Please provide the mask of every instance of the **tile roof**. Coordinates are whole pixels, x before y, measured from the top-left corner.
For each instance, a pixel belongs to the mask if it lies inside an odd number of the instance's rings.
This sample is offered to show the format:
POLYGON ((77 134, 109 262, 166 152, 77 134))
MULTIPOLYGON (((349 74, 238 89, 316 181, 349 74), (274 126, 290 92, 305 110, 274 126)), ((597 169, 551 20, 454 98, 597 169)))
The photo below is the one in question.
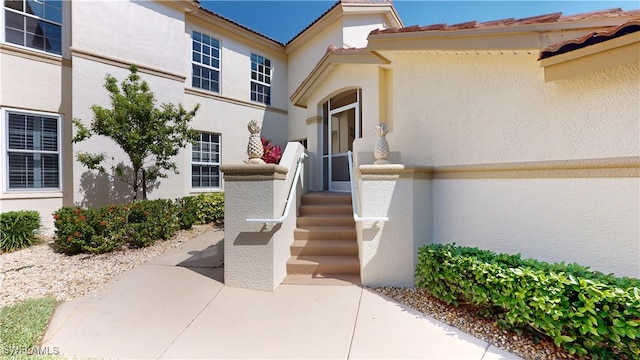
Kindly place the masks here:
POLYGON ((640 31, 640 17, 626 22, 618 26, 613 26, 606 29, 589 33, 581 37, 569 40, 549 46, 540 52, 539 59, 540 60, 572 51, 609 40, 632 33, 640 31))
POLYGON ((606 18, 624 16, 640 16, 640 10, 628 11, 624 11, 620 8, 609 9, 567 16, 563 16, 561 12, 547 14, 518 19, 512 18, 483 22, 471 21, 452 25, 442 24, 435 24, 424 26, 417 25, 400 28, 380 29, 374 30, 369 35, 385 34, 433 31, 445 31, 489 28, 506 27, 535 24, 540 24, 601 18, 606 18))

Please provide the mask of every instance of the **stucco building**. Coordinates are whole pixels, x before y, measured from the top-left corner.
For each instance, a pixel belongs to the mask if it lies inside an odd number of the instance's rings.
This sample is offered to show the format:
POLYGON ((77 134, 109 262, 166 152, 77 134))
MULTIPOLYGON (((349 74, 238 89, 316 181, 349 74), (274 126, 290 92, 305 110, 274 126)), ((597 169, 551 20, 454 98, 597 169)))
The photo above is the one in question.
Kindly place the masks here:
MULTIPOLYGON (((450 242, 512 252, 549 261, 579 262, 602 271, 640 278, 640 13, 615 10, 568 16, 556 14, 483 23, 405 27, 390 1, 339 1, 288 43, 280 43, 201 7, 197 1, 24 1, 5 1, 0 21, 0 105, 1 113, 0 140, 0 211, 38 209, 45 228, 52 228, 51 213, 65 205, 101 206, 121 197, 124 188, 87 169, 74 159, 76 152, 101 150, 115 155, 114 163, 124 156, 107 138, 72 144, 72 117, 90 121, 92 104, 108 106, 108 94, 102 86, 106 73, 123 80, 134 63, 161 102, 182 103, 188 110, 200 103, 200 109, 191 126, 201 132, 199 144, 186 148, 175 158, 180 172, 160 181, 150 193, 150 198, 175 198, 207 191, 225 191, 220 166, 239 163, 246 161, 247 121, 257 119, 263 127, 262 136, 284 146, 289 141, 302 141, 309 154, 305 186, 312 191, 340 191, 350 189, 346 153, 353 150, 359 169, 363 214, 388 216, 393 229, 390 203, 370 201, 368 179, 421 178, 411 208, 398 208, 415 243, 450 242), (370 168, 376 139, 374 128, 380 121, 387 124, 392 163, 404 164, 408 170, 370 168)), ((359 228, 359 239, 366 238, 368 229, 359 228)), ((371 238, 383 242, 378 233, 371 238)))

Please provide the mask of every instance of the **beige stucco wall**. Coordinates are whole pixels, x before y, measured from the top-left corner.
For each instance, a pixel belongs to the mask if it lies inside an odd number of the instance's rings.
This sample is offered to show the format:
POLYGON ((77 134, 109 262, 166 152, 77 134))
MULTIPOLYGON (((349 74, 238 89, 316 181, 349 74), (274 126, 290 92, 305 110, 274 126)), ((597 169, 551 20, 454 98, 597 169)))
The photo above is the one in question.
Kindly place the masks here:
POLYGON ((183 49, 184 19, 184 13, 156 1, 139 1, 117 0, 115 1, 74 1, 72 8, 73 34, 72 39, 74 48, 106 55, 139 64, 152 65, 157 68, 176 73, 184 73, 184 56, 178 49, 183 49))
MULTIPOLYGON (((181 103, 189 110, 200 104, 200 109, 191 124, 193 129, 221 134, 221 164, 238 163, 246 160, 247 124, 252 119, 258 120, 265 128, 262 135, 283 147, 287 141, 286 88, 287 71, 284 49, 279 52, 254 39, 247 39, 216 25, 192 16, 185 17, 183 13, 171 7, 157 4, 119 2, 106 5, 81 5, 74 9, 74 49, 77 53, 73 60, 74 116, 83 119, 87 124, 92 118, 91 105, 110 106, 107 93, 103 86, 105 74, 109 73, 120 80, 129 74, 126 63, 133 62, 139 65, 142 78, 148 82, 157 99, 157 104, 168 102, 175 104, 181 103), (221 48, 221 64, 220 93, 213 93, 191 88, 191 34, 194 29, 219 39, 221 48), (272 107, 250 101, 250 56, 252 52, 268 57, 273 63, 272 92, 272 107), (101 6, 108 7, 108 12, 115 18, 141 17, 147 20, 108 30, 117 34, 108 34, 105 47, 96 43, 95 38, 101 38, 106 26, 91 26, 91 17, 77 17, 101 11, 101 6), (171 33, 160 45, 143 50, 144 55, 137 54, 142 46, 154 38, 150 32, 155 27, 171 33), (113 39, 120 39, 117 51, 111 49, 113 39), (127 39, 128 46, 122 46, 122 39, 127 39), (76 31, 88 31, 76 37, 76 31), (112 60, 122 60, 120 65, 112 60)), ((81 164, 74 162, 74 202, 86 205, 99 205, 116 200, 129 193, 127 185, 120 182, 116 188, 108 190, 107 182, 95 172, 91 175, 81 164)), ((168 173, 167 179, 159 179, 158 186, 149 192, 149 198, 175 198, 203 191, 199 189, 191 189, 191 157, 189 145, 174 158, 180 174, 168 173)), ((110 140, 94 136, 91 140, 74 145, 74 155, 79 151, 92 151, 96 149, 115 156, 115 163, 128 161, 125 154, 110 140)))
POLYGON ((399 151, 402 164, 436 165, 433 187, 433 241, 486 248, 501 252, 517 253, 547 261, 579 262, 596 270, 640 278, 640 180, 636 177, 621 177, 606 171, 599 175, 578 175, 560 171, 543 179, 522 170, 509 179, 496 176, 438 179, 438 166, 453 165, 584 159, 639 156, 640 151, 640 68, 637 62, 575 77, 547 83, 534 55, 475 55, 471 56, 399 54, 393 60, 394 79, 393 132, 388 137, 392 151, 399 151))
MULTIPOLYGON (((185 97, 185 106, 190 109, 200 103, 200 108, 191 125, 195 130, 216 133, 221 135, 221 164, 235 164, 242 163, 248 159, 246 151, 250 133, 247 129, 247 123, 255 118, 263 128, 261 136, 272 141, 276 145, 280 146, 284 150, 286 143, 287 116, 279 112, 270 111, 263 108, 244 105, 221 100, 212 99, 197 93, 188 93, 185 97)), ((185 165, 182 180, 185 193, 193 192, 190 186, 190 152, 186 151, 181 160, 185 165)))
POLYGON ((573 178, 535 179, 496 179, 434 180, 433 185, 433 235, 436 242, 446 243, 455 242, 459 245, 477 247, 510 253, 521 253, 524 258, 533 258, 550 262, 576 262, 606 273, 613 272, 620 276, 640 277, 640 180, 636 178, 573 178))
MULTIPOLYGON (((363 137, 375 136, 375 127, 379 120, 379 98, 378 93, 379 81, 378 77, 379 73, 377 67, 372 65, 340 65, 333 70, 329 77, 314 88, 313 94, 309 97, 306 118, 322 116, 322 104, 330 98, 347 90, 357 88, 362 89, 362 110, 361 117, 363 137)), ((322 150, 318 141, 310 141, 308 147, 310 154, 309 164, 310 186, 311 191, 322 191, 321 159, 320 155, 322 150)), ((318 122, 307 125, 307 133, 310 139, 322 140, 322 123, 318 122)))
MULTIPOLYGON (((103 175, 90 171, 75 159, 77 152, 104 153, 108 156, 104 163, 105 167, 122 162, 126 165, 130 165, 130 161, 124 152, 110 139, 100 136, 93 136, 89 139, 73 145, 73 177, 74 203, 85 206, 100 206, 113 202, 122 202, 130 197, 131 189, 124 183, 119 181, 114 184, 103 175)), ((81 120, 88 126, 93 118, 92 105, 98 105, 107 108, 111 108, 109 94, 103 86, 105 75, 110 74, 116 78, 119 83, 130 74, 128 69, 78 57, 73 58, 73 116, 81 120)), ((183 82, 159 76, 139 73, 142 78, 149 83, 150 88, 155 94, 158 105, 167 102, 184 104, 184 91, 183 82)), ((185 195, 184 186, 185 164, 181 160, 185 158, 178 155, 176 163, 182 174, 178 175, 172 174, 166 179, 159 179, 158 189, 149 190, 149 198, 177 198, 185 195)))
POLYGON ((608 69, 579 77, 545 83, 543 71, 537 64, 536 55, 478 55, 469 56, 420 54, 394 56, 394 122, 398 125, 390 138, 395 148, 403 152, 403 163, 442 165, 488 163, 546 160, 603 158, 638 155, 640 151, 640 86, 637 80, 640 76, 638 63, 608 69), (410 151, 416 143, 421 143, 421 151, 410 151))
POLYGON ((264 43, 253 41, 208 22, 189 16, 187 18, 186 31, 184 31, 184 47, 185 67, 183 71, 187 76, 185 87, 191 88, 191 62, 192 50, 191 35, 194 30, 216 38, 220 43, 220 54, 221 58, 220 71, 220 90, 219 95, 232 99, 250 102, 251 62, 251 52, 271 60, 272 69, 271 88, 271 107, 286 111, 288 104, 287 86, 288 70, 286 57, 283 46, 280 50, 275 50, 264 43))
POLYGON ((349 14, 343 18, 343 46, 349 48, 362 48, 367 46, 367 37, 372 30, 386 28, 384 17, 380 14, 371 14, 351 15, 349 14))
MULTIPOLYGON (((0 54, 0 107, 4 109, 11 109, 29 112, 31 111, 61 116, 61 145, 62 159, 60 172, 61 176, 61 187, 60 191, 17 190, 7 191, 6 186, 6 156, 0 160, 0 212, 24 210, 35 210, 40 212, 42 231, 47 232, 53 232, 53 223, 52 212, 58 209, 70 201, 69 191, 71 177, 69 176, 71 163, 67 161, 70 147, 64 136, 70 132, 71 109, 70 102, 70 68, 62 58, 43 54, 33 51, 15 48, 10 46, 4 46, 0 54)), ((6 149, 5 138, 0 139, 0 149, 6 149)))
MULTIPOLYGON (((89 124, 93 117, 91 106, 95 104, 110 108, 109 94, 103 87, 106 74, 111 74, 120 82, 129 75, 128 64, 136 64, 140 70, 139 74, 149 85, 156 97, 158 105, 167 102, 175 104, 184 102, 184 80, 179 77, 185 70, 185 57, 182 52, 175 49, 184 49, 184 13, 158 2, 134 2, 121 0, 116 2, 74 2, 72 7, 73 101, 73 116, 89 124), (146 69, 159 70, 155 75, 148 74, 146 69)), ((91 172, 74 159, 78 152, 104 152, 107 156, 106 167, 122 162, 129 166, 129 160, 120 148, 111 140, 100 136, 94 136, 89 140, 73 145, 73 203, 85 206, 99 206, 128 199, 131 193, 129 186, 119 181, 114 183, 96 172, 91 172)), ((159 179, 159 188, 149 191, 149 198, 174 198, 184 195, 181 178, 172 175, 167 179, 159 179)), ((184 164, 178 163, 179 169, 184 169, 184 164)))
MULTIPOLYGON (((345 13, 330 25, 324 28, 309 41, 289 53, 288 62, 289 75, 288 80, 288 96, 291 96, 318 63, 325 54, 329 46, 333 45, 339 48, 349 48, 354 47, 359 48, 366 47, 368 34, 374 29, 378 29, 386 27, 383 14, 369 14, 345 13)), ((310 135, 307 133, 305 120, 310 116, 308 112, 289 103, 289 139, 293 140, 306 138, 310 135)), ((309 102, 309 108, 312 114, 316 115, 315 103, 309 102)), ((356 78, 349 75, 348 79, 356 78)))
MULTIPOLYGON (((342 42, 342 33, 341 22, 337 21, 325 28, 310 41, 305 43, 294 51, 290 52, 288 56, 288 96, 291 96, 293 93, 325 54, 329 45, 339 46, 342 42)), ((288 109, 289 120, 288 129, 288 138, 293 140, 307 138, 306 128, 307 110, 295 106, 289 102, 288 109)))

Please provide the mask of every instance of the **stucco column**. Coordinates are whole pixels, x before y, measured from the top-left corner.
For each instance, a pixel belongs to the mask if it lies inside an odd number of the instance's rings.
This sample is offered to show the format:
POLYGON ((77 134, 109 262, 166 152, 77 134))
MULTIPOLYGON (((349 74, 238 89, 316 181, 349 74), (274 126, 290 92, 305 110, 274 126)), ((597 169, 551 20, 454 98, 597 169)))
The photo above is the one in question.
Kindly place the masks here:
POLYGON ((432 167, 412 167, 399 164, 385 164, 383 165, 360 165, 361 182, 360 186, 361 210, 363 218, 386 216, 390 219, 386 222, 363 222, 360 247, 361 275, 363 286, 415 286, 414 275, 418 248, 423 245, 432 243, 432 223, 431 190, 432 167))
POLYGON ((274 201, 286 196, 285 182, 288 169, 282 166, 271 164, 243 164, 222 166, 225 183, 225 240, 224 249, 225 265, 224 270, 225 284, 229 286, 269 291, 273 291, 279 285, 286 274, 285 264, 279 259, 279 246, 274 236, 283 224, 271 225, 265 225, 261 223, 248 223, 245 219, 268 219, 281 217, 282 206, 274 201))

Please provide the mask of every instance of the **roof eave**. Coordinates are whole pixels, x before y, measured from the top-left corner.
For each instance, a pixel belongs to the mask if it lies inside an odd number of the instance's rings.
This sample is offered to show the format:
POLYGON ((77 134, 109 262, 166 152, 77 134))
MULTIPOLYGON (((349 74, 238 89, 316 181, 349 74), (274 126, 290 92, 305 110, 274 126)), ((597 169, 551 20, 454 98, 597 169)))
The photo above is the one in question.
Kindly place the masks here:
POLYGON ((290 98, 293 105, 299 107, 306 108, 309 93, 315 86, 329 75, 337 65, 344 64, 379 65, 385 65, 390 64, 390 61, 378 54, 371 53, 365 49, 337 49, 335 50, 329 50, 317 64, 314 68, 293 93, 290 98))
POLYGON ((494 27, 451 30, 410 31, 402 32, 373 33, 368 36, 368 51, 401 51, 424 50, 474 50, 478 51, 487 50, 515 50, 540 49, 550 45, 552 41, 544 38, 544 34, 559 31, 587 31, 591 29, 598 29, 603 27, 619 25, 626 18, 622 17, 593 19, 581 21, 573 21, 494 27))
POLYGON ((636 32, 591 45, 568 52, 543 59, 539 61, 540 66, 544 69, 545 82, 550 82, 615 66, 623 65, 633 62, 640 62, 640 32, 636 32))
POLYGON ((235 33, 239 32, 248 39, 260 43, 278 51, 282 51, 285 45, 278 41, 238 23, 233 21, 201 6, 197 6, 199 7, 194 11, 189 12, 189 14, 202 19, 214 25, 235 33), (211 21, 212 19, 216 20, 215 22, 211 21))

